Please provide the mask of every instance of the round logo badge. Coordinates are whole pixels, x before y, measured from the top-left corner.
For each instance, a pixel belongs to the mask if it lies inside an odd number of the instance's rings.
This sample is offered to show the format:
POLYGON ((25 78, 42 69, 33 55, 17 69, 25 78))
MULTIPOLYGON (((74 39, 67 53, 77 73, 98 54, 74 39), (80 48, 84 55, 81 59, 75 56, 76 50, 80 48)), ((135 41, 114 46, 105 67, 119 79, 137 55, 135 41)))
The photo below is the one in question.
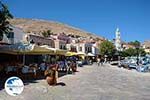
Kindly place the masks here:
POLYGON ((5 83, 5 89, 8 94, 12 96, 16 96, 22 93, 24 88, 24 86, 23 82, 20 78, 16 77, 11 77, 7 79, 5 83))

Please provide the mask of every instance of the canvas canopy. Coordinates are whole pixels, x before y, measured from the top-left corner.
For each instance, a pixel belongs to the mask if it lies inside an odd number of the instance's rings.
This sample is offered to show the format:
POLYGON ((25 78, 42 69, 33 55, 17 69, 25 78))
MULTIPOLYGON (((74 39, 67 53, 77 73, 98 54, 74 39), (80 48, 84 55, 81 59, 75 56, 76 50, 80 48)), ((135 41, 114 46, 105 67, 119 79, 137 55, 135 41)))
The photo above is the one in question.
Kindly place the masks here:
POLYGON ((68 52, 64 55, 67 56, 72 56, 76 55, 76 52, 68 52))
POLYGON ((87 56, 92 56, 90 57, 95 56, 94 54, 90 53, 88 53, 87 56))
POLYGON ((53 50, 55 52, 52 54, 61 55, 65 55, 67 51, 68 50, 63 50, 55 48, 52 48, 46 45, 44 45, 40 47, 44 47, 50 50, 53 50))
POLYGON ((2 46, 0 47, 0 51, 1 53, 16 54, 52 54, 56 52, 52 49, 48 49, 44 47, 35 45, 36 44, 30 44, 16 43, 18 44, 8 45, 2 46))
POLYGON ((76 55, 81 55, 85 56, 86 54, 82 52, 77 52, 76 55))

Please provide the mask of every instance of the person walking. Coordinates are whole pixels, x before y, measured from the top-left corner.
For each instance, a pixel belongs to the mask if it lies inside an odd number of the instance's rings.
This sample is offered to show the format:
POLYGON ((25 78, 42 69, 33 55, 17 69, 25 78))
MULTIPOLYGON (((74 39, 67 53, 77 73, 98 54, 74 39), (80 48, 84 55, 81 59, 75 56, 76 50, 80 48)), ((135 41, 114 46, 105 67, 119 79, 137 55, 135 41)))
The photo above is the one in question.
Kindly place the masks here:
POLYGON ((99 67, 100 64, 100 58, 97 58, 97 63, 99 67))
POLYGON ((104 59, 105 58, 101 57, 100 62, 101 65, 103 65, 104 61, 104 59))

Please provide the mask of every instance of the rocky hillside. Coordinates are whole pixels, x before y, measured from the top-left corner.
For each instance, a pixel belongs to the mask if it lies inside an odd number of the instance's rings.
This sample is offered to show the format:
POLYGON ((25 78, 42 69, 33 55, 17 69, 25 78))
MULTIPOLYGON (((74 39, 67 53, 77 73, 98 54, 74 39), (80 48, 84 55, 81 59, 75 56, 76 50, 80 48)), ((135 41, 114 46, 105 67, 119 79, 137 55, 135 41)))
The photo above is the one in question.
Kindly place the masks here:
POLYGON ((48 30, 50 30, 55 34, 61 33, 64 32, 66 34, 76 35, 86 37, 91 37, 96 38, 103 39, 103 38, 92 34, 84 31, 77 28, 73 27, 70 26, 65 24, 52 21, 41 20, 35 19, 28 19, 16 18, 18 19, 14 19, 10 20, 11 24, 22 29, 23 29, 23 31, 27 33, 31 32, 41 35, 41 32, 48 30))

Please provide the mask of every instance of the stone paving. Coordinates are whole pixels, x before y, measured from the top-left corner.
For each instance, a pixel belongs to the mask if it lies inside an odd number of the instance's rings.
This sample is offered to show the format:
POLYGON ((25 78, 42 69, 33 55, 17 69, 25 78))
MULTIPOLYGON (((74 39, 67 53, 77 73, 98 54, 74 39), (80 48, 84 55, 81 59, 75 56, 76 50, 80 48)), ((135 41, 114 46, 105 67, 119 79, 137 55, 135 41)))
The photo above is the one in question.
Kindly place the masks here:
POLYGON ((90 66, 85 66, 82 68, 78 68, 79 72, 75 73, 75 75, 70 74, 59 78, 58 81, 59 85, 55 86, 48 86, 45 80, 36 80, 38 81, 32 83, 26 84, 23 92, 21 95, 14 97, 7 95, 7 94, 4 89, 0 91, 0 100, 150 100, 150 73, 141 73, 137 72, 134 70, 130 70, 118 68, 114 66, 111 66, 107 64, 101 66, 94 65, 90 66))

